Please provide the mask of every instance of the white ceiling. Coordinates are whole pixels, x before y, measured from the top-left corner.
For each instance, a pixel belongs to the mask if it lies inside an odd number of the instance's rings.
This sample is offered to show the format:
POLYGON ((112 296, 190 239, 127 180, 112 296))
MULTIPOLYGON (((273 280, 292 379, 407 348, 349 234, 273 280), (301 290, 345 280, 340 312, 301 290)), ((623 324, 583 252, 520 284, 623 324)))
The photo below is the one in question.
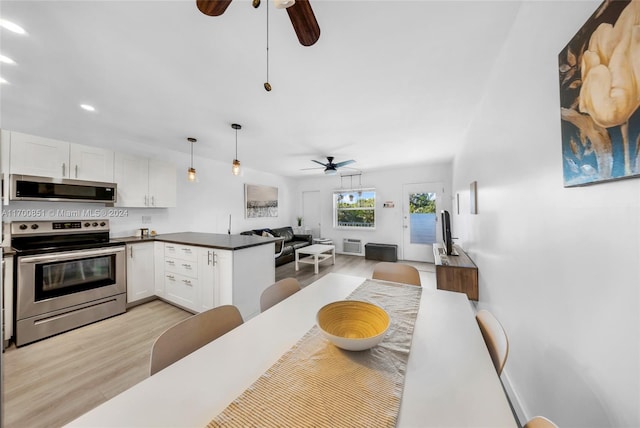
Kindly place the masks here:
POLYGON ((193 0, 155 1, 0 1, 2 17, 25 27, 27 36, 0 30, 0 52, 17 61, 15 65, 0 64, 0 75, 10 83, 0 85, 0 127, 90 145, 108 145, 118 150, 166 148, 189 154, 188 136, 199 138, 194 154, 231 163, 234 156, 235 131, 229 126, 235 122, 244 126, 238 133, 238 157, 246 167, 289 176, 321 174, 322 170, 300 171, 315 166, 310 160, 335 155, 336 161, 355 159, 353 167, 366 171, 405 164, 450 161, 464 139, 466 130, 481 100, 493 66, 520 6, 518 1, 344 1, 310 0, 322 32, 319 41, 311 47, 300 46, 285 11, 270 6, 270 94, 262 88, 266 78, 266 1, 255 11, 248 0, 234 0, 221 17, 208 17, 199 12, 193 0), (98 111, 89 114, 78 107, 82 102, 94 105, 98 111))

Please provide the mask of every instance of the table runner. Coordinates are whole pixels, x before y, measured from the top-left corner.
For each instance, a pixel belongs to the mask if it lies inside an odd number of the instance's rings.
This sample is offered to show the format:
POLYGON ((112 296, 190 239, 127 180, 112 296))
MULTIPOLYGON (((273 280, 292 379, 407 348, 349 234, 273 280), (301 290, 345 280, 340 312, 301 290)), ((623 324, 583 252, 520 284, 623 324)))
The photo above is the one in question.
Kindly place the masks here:
POLYGON ((346 299, 366 301, 378 305, 386 310, 391 320, 390 327, 381 343, 369 350, 355 352, 340 350, 323 337, 316 324, 301 339, 255 382, 209 423, 206 427, 312 427, 395 426, 398 414, 415 320, 418 312, 422 287, 376 280, 366 280, 346 299))

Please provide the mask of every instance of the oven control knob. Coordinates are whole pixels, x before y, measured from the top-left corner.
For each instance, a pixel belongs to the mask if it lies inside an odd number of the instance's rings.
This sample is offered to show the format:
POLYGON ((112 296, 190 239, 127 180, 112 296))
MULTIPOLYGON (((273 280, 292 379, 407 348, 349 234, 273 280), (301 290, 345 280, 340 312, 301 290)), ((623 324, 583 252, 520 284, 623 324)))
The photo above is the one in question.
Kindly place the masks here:
POLYGON ((87 221, 85 224, 84 222, 84 227, 89 227, 90 225, 89 221, 88 223, 87 221))
POLYGON ((100 225, 102 227, 104 227, 106 224, 106 222, 101 222, 100 225))
POLYGON ((39 225, 38 227, 38 224, 32 224, 31 227, 31 229, 38 229, 39 225))
POLYGON ((19 227, 20 230, 24 230, 28 228, 29 227, 25 224, 21 224, 19 227))
POLYGON ((97 221, 96 223, 95 221, 92 225, 93 227, 97 227, 98 225, 97 221))

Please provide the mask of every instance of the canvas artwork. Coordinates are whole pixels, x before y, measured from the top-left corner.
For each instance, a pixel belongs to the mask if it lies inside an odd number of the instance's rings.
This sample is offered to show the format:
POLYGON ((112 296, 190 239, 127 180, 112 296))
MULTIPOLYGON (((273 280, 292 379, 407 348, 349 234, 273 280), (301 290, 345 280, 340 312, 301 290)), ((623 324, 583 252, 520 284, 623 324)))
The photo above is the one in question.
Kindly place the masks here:
POLYGON ((278 217, 278 188, 274 187, 258 185, 245 184, 245 214, 246 218, 274 217, 278 217))
POLYGON ((605 1, 587 21, 559 55, 559 65, 563 169, 565 187, 584 185, 625 178, 640 176, 640 0, 626 1, 605 1))

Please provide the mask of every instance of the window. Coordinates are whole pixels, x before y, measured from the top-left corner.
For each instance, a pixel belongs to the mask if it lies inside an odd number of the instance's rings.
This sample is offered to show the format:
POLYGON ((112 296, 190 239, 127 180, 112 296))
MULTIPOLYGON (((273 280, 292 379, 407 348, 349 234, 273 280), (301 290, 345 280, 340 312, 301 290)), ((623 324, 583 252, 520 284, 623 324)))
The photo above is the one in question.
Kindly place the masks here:
POLYGON ((335 191, 333 195, 334 207, 334 228, 342 228, 375 229, 375 189, 358 189, 356 190, 347 190, 335 191))

